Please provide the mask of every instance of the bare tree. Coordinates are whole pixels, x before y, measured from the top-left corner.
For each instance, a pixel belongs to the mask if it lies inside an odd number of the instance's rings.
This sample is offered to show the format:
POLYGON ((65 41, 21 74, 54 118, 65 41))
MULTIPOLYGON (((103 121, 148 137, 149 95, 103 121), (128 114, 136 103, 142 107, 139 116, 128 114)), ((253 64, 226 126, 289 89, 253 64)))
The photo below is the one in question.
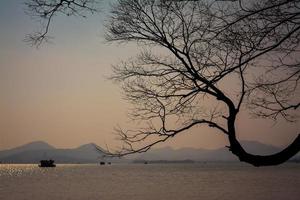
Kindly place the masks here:
POLYGON ((43 42, 47 42, 50 38, 49 33, 50 26, 53 19, 57 14, 63 14, 67 16, 75 16, 86 17, 86 13, 90 13, 92 14, 99 11, 96 5, 99 0, 41 0, 26 0, 25 4, 27 8, 26 12, 34 18, 39 20, 41 26, 40 30, 26 36, 25 41, 33 46, 39 47, 43 42))
POLYGON ((123 155, 147 151, 154 145, 165 141, 195 126, 204 125, 217 129, 222 133, 227 135, 230 143, 229 150, 242 161, 257 166, 277 165, 286 161, 300 151, 300 135, 285 149, 278 153, 266 156, 254 155, 247 153, 240 144, 236 137, 235 121, 241 108, 251 107, 256 115, 262 117, 270 117, 276 120, 279 115, 290 121, 296 120, 294 115, 289 111, 299 109, 299 91, 298 82, 300 75, 300 70, 298 58, 300 19, 299 1, 293 0, 276 0, 227 2, 223 1, 187 1, 119 0, 112 11, 108 27, 107 40, 124 43, 136 42, 146 48, 135 58, 114 67, 114 74, 112 79, 120 83, 124 91, 126 98, 135 106, 131 117, 144 121, 146 126, 137 130, 116 130, 124 144, 121 150, 113 155, 123 155), (228 82, 239 82, 233 87, 229 86, 228 82))
MULTIPOLYGON (((229 150, 241 160, 256 166, 278 165, 284 162, 300 151, 300 135, 287 147, 280 152, 273 155, 265 156, 253 155, 246 152, 240 144, 236 137, 235 121, 241 109, 251 108, 252 113, 259 117, 276 119, 283 118, 289 122, 295 122, 300 105, 298 81, 300 77, 299 52, 300 14, 300 7, 299 0, 239 0, 235 1, 217 0, 118 0, 113 9, 108 24, 107 40, 120 43, 135 42, 145 47, 143 51, 135 58, 114 67, 114 74, 111 78, 121 84, 126 97, 134 106, 131 116, 135 119, 145 122, 142 128, 135 130, 117 130, 124 144, 121 150, 111 155, 125 155, 149 150, 152 146, 165 141, 193 127, 203 125, 218 129, 222 133, 228 136, 229 144, 229 150)), ((94 6, 97 0, 28 0, 28 11, 42 20, 42 30, 27 37, 28 41, 37 46, 47 39, 49 27, 53 16, 57 13, 62 13, 68 15, 81 15, 85 12, 95 12, 94 6)))
POLYGON ((299 6, 299 1, 295 0, 283 0, 273 1, 269 0, 267 1, 255 2, 247 6, 240 1, 240 7, 242 11, 231 24, 246 24, 250 26, 249 32, 252 32, 250 40, 252 47, 250 50, 255 54, 252 57, 261 63, 261 67, 265 69, 263 75, 256 80, 252 86, 251 90, 255 93, 250 101, 251 108, 255 109, 255 114, 261 117, 268 118, 270 117, 276 120, 279 115, 288 121, 294 122, 295 118, 295 112, 291 114, 291 110, 296 110, 300 107, 298 81, 300 77, 299 46, 300 12, 299 6))

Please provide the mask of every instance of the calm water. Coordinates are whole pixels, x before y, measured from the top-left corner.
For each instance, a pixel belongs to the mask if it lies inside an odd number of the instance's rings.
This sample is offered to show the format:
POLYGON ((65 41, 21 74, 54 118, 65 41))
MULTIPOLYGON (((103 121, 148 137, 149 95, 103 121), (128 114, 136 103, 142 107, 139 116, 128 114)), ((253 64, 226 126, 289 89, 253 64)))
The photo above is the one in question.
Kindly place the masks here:
POLYGON ((115 165, 107 166, 85 165, 59 165, 55 168, 47 169, 43 168, 39 168, 35 165, 0 165, 0 199, 3 200, 51 200, 95 200, 153 200, 157 199, 162 200, 212 200, 240 199, 245 200, 300 200, 300 164, 289 164, 277 167, 258 168, 254 168, 250 166, 237 164, 194 164, 186 165, 180 164, 174 165, 115 165))

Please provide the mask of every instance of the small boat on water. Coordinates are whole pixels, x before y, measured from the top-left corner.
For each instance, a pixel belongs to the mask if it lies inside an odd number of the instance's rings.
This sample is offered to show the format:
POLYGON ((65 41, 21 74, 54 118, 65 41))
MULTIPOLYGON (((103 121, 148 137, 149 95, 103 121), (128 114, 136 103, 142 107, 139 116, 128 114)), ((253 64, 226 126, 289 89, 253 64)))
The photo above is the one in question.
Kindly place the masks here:
POLYGON ((56 167, 55 163, 54 165, 54 160, 41 160, 40 163, 39 167, 56 167))

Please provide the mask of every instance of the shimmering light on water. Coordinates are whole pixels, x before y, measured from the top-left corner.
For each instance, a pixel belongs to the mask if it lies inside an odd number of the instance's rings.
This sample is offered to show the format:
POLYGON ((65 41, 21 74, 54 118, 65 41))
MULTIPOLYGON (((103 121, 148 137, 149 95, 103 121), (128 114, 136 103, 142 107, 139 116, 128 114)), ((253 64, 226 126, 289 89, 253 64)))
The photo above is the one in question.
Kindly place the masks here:
POLYGON ((169 199, 176 200, 204 200, 217 199, 224 200, 228 199, 259 200, 298 200, 300 195, 300 164, 289 164, 276 167, 256 168, 247 165, 233 164, 201 164, 185 165, 181 164, 175 165, 114 165, 109 166, 91 165, 59 165, 55 168, 40 168, 36 165, 2 165, 0 167, 0 199, 3 200, 51 200, 82 200, 111 200, 141 200, 160 199, 165 200, 169 199))
POLYGON ((20 176, 21 176, 27 173, 32 174, 37 167, 38 166, 30 164, 24 165, 26 164, 22 165, 7 164, 4 164, 0 165, 0 177, 9 176, 15 177, 20 176))

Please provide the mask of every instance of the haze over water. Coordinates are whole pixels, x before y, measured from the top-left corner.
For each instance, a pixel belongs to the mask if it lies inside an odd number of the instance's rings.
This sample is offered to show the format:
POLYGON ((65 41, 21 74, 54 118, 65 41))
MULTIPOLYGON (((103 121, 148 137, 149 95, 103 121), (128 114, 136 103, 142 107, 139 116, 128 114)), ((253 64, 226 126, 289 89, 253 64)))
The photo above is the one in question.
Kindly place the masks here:
POLYGON ((255 168, 251 166, 238 163, 226 164, 211 163, 207 164, 156 164, 143 165, 133 164, 104 166, 94 165, 59 165, 55 168, 38 168, 37 165, 0 165, 0 199, 7 200, 28 200, 32 199, 47 200, 54 199, 65 200, 69 199, 76 200, 86 199, 91 200, 97 199, 106 200, 115 200, 164 199, 181 200, 185 199, 192 200, 228 199, 259 200, 295 200, 299 198, 300 194, 300 168, 299 164, 287 164, 276 167, 255 168))

